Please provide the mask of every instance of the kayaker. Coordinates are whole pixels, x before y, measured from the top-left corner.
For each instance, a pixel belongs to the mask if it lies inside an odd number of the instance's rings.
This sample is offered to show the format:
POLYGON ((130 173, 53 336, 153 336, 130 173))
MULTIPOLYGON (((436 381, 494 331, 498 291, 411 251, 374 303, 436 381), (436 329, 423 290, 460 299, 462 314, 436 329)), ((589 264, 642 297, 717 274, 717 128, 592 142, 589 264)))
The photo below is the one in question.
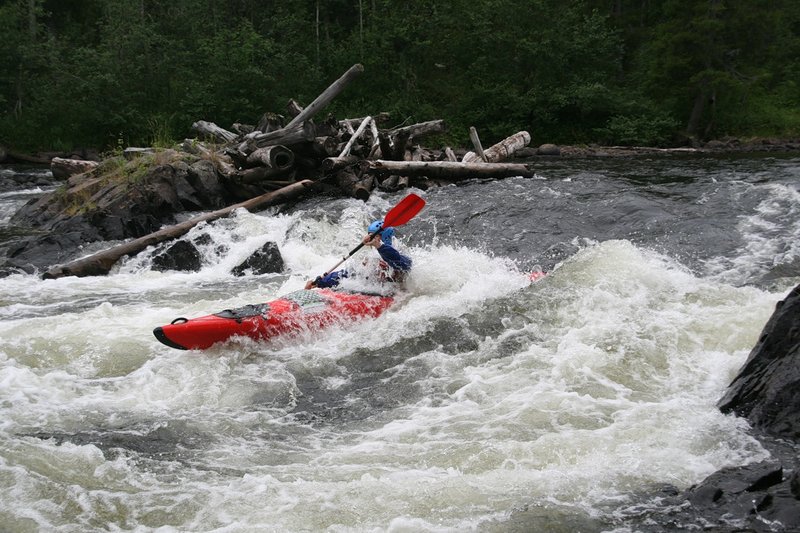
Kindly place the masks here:
MULTIPOLYGON (((382 230, 382 221, 378 220, 371 223, 367 234, 363 239, 363 244, 376 248, 381 258, 380 267, 380 273, 381 281, 402 282, 412 266, 412 260, 407 256, 401 253, 391 245, 395 230, 391 227, 382 230), (376 232, 375 236, 371 237, 376 232)), ((324 276, 320 276, 313 280, 306 281, 305 289, 318 288, 328 288, 338 286, 341 280, 349 276, 348 270, 344 269, 332 272, 324 276)))

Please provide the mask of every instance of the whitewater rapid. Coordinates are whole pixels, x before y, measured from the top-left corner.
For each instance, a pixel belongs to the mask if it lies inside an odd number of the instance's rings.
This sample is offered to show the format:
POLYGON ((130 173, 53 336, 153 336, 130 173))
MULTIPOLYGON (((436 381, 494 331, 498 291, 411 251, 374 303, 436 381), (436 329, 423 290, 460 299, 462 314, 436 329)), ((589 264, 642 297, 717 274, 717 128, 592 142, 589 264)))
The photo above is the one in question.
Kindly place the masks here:
MULTIPOLYGON (((531 285, 525 273, 542 258, 519 259, 458 243, 454 224, 427 212, 398 231, 400 248, 415 258, 407 293, 379 319, 321 332, 308 332, 299 341, 268 344, 240 341, 201 352, 171 350, 153 338, 152 329, 179 316, 191 317, 273 298, 296 289, 337 262, 361 237, 364 227, 401 197, 375 194, 367 203, 343 199, 330 211, 323 203, 253 214, 240 210, 233 217, 193 229, 189 239, 205 234, 202 269, 197 273, 151 272, 152 250, 126 260, 107 277, 47 279, 19 273, 0 280, 0 525, 7 531, 417 531, 610 530, 617 524, 616 509, 635 495, 667 483, 683 489, 722 467, 758 461, 768 456, 740 419, 722 414, 714 407, 750 351, 774 307, 796 277, 759 287, 741 282, 755 270, 769 270, 768 257, 796 254, 785 232, 763 227, 797 208, 799 202, 780 189, 742 217, 735 231, 744 238, 737 255, 703 260, 705 271, 631 239, 569 239, 576 252, 546 268, 549 275, 531 285), (277 242, 287 267, 283 273, 235 278, 229 271, 266 241, 277 242)), ((416 191, 431 203, 447 201, 447 194, 416 191)))

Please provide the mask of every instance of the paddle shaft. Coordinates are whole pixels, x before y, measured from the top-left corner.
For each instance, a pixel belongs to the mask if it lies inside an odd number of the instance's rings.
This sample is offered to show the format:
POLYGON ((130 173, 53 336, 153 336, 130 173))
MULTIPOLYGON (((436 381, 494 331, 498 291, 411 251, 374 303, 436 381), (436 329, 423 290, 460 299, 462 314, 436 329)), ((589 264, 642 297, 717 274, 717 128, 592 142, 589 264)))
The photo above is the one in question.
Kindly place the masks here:
POLYGON ((412 219, 425 205, 425 201, 420 197, 412 193, 407 196, 388 212, 384 218, 381 229, 370 234, 368 240, 362 242, 352 250, 334 266, 324 273, 322 277, 326 276, 332 272, 348 259, 362 248, 365 244, 373 239, 385 229, 396 226, 403 225, 412 219))
MULTIPOLYGON (((332 272, 348 259, 362 248, 366 244, 363 242, 350 251, 348 255, 342 258, 339 262, 326 272, 324 273, 322 277, 326 276, 332 272)), ((379 234, 381 230, 373 233, 369 235, 369 240, 372 240, 375 236, 379 234)))

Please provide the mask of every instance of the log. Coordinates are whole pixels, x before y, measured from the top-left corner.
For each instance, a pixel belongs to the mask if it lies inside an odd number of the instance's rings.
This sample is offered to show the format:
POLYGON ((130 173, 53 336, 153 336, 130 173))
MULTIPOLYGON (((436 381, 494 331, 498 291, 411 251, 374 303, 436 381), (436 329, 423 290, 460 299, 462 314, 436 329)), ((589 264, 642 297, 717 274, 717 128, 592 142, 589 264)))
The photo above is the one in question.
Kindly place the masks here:
POLYGON ((54 157, 50 163, 50 168, 54 178, 59 179, 65 179, 71 176, 87 172, 97 167, 100 163, 93 161, 87 161, 83 160, 54 157))
POLYGON ((316 137, 313 141, 293 146, 292 151, 296 157, 309 157, 321 159, 329 157, 334 157, 340 152, 337 138, 329 136, 316 137))
POLYGON ((379 154, 380 146, 380 142, 379 133, 376 121, 372 120, 370 125, 372 136, 372 143, 367 159, 372 159, 379 154))
POLYGON ((360 159, 356 156, 350 155, 343 157, 335 157, 327 158, 322 161, 322 169, 327 172, 331 172, 340 170, 348 166, 353 166, 359 163, 360 159))
POLYGON ((475 149, 475 152, 483 162, 489 162, 486 155, 483 150, 481 142, 475 127, 470 127, 470 138, 472 142, 475 149))
MULTIPOLYGON (((494 163, 505 160, 513 156, 514 152, 519 149, 523 148, 529 144, 531 140, 530 135, 527 131, 521 131, 503 140, 484 151, 487 162, 494 163)), ((468 152, 462 159, 462 163, 469 163, 480 160, 479 156, 472 152, 468 152)))
POLYGON ((369 198, 374 179, 373 175, 366 178, 361 178, 350 168, 345 168, 336 173, 336 182, 340 189, 348 195, 366 202, 369 198))
POLYGON ((387 112, 381 112, 377 114, 369 117, 364 117, 348 119, 344 119, 337 122, 340 128, 347 128, 349 124, 352 129, 353 124, 357 127, 365 118, 372 118, 375 123, 380 124, 387 122, 391 115, 387 112))
POLYGON ((290 117, 294 118, 302 112, 304 108, 294 99, 290 99, 287 105, 287 113, 290 117))
POLYGON ((381 181, 378 186, 382 189, 388 191, 392 192, 397 190, 397 184, 400 176, 394 175, 390 175, 381 181))
POLYGON ((251 133, 255 130, 255 126, 247 124, 237 123, 233 123, 231 128, 236 134, 240 136, 244 136, 251 133))
POLYGON ((201 120, 192 124, 192 129, 201 134, 201 136, 209 138, 219 142, 228 143, 232 142, 237 139, 238 136, 234 133, 226 130, 216 125, 215 123, 201 120))
POLYGON ((337 137, 340 133, 339 121, 337 121, 334 117, 330 116, 320 123, 319 122, 315 123, 315 137, 337 137))
POLYGON ((355 64, 338 79, 334 82, 310 104, 305 108, 287 124, 285 129, 292 129, 302 124, 312 117, 343 91, 350 82, 363 72, 364 68, 361 64, 355 64))
POLYGON ((273 145, 279 145, 290 146, 301 143, 312 141, 316 136, 316 131, 312 122, 301 123, 298 127, 289 128, 285 128, 267 133, 257 132, 246 136, 244 141, 238 145, 237 149, 241 152, 247 154, 257 149, 273 145))
POLYGON ((293 152, 284 146, 280 145, 274 145, 267 147, 258 149, 250 154, 246 159, 247 163, 253 166, 259 165, 279 172, 284 172, 288 170, 293 166, 294 158, 293 152))
POLYGON ((453 162, 457 162, 458 158, 450 147, 445 147, 444 152, 447 161, 453 162))
POLYGON ((54 279, 66 276, 76 276, 80 277, 107 274, 120 258, 126 255, 134 255, 148 247, 170 239, 177 238, 189 232, 193 227, 201 222, 215 220, 226 216, 237 209, 242 208, 252 211, 288 201, 298 197, 308 191, 313 184, 311 180, 304 180, 283 188, 219 210, 196 217, 182 223, 168 227, 134 240, 102 251, 66 264, 53 267, 43 275, 43 279, 54 279))
POLYGON ((379 176, 384 176, 393 174, 412 177, 425 176, 437 179, 445 179, 453 181, 478 178, 501 178, 515 176, 532 177, 536 174, 533 169, 527 165, 508 163, 463 163, 444 161, 396 161, 382 160, 370 161, 364 160, 359 163, 363 172, 379 176))
POLYGON ((411 125, 394 129, 389 132, 392 137, 404 135, 408 135, 409 138, 419 137, 425 135, 442 133, 446 132, 446 125, 444 121, 440 119, 411 125))
POLYGON ((363 134, 366 129, 372 122, 371 117, 366 117, 361 123, 358 128, 354 133, 347 143, 338 157, 340 158, 345 157, 349 155, 353 145, 358 138, 363 134))
POLYGON ((283 129, 285 121, 283 116, 268 112, 263 114, 259 121, 259 122, 255 129, 259 132, 266 133, 283 129))
POLYGON ((284 175, 292 170, 292 167, 284 168, 260 167, 251 168, 236 170, 226 175, 226 177, 239 183, 246 184, 260 184, 266 179, 284 175))

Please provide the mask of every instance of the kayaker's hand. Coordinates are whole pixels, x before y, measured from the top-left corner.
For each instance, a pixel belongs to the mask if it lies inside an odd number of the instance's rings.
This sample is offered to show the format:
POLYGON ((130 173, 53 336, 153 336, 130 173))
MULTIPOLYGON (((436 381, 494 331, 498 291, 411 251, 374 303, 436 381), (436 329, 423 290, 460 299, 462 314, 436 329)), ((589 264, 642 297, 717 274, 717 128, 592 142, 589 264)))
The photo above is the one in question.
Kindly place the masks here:
POLYGON ((316 286, 316 284, 315 280, 308 280, 306 283, 304 288, 307 290, 308 290, 316 286))
POLYGON ((372 238, 371 234, 367 234, 363 239, 363 243, 368 246, 371 246, 375 248, 379 248, 382 243, 380 235, 376 235, 372 238))

